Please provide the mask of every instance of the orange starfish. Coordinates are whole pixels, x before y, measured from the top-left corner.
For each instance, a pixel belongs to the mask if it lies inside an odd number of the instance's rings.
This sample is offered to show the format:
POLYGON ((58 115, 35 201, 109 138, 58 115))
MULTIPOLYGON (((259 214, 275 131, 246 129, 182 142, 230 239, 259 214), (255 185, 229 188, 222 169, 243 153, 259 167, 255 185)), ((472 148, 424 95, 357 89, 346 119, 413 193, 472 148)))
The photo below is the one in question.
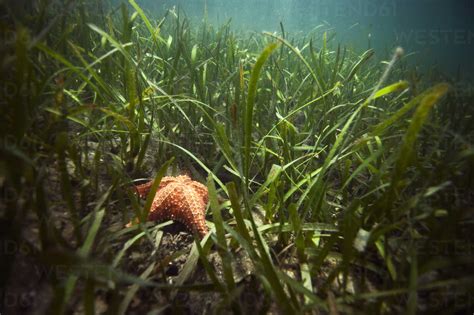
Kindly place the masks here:
MULTIPOLYGON (((208 191, 206 186, 198 182, 191 180, 190 176, 183 175, 174 177, 170 176, 163 177, 157 190, 147 219, 151 221, 175 220, 185 224, 188 229, 196 233, 202 238, 208 233, 208 229, 205 219, 205 212, 208 199, 208 191)), ((136 186, 136 190, 141 198, 145 198, 151 188, 153 181, 140 185, 136 186)))

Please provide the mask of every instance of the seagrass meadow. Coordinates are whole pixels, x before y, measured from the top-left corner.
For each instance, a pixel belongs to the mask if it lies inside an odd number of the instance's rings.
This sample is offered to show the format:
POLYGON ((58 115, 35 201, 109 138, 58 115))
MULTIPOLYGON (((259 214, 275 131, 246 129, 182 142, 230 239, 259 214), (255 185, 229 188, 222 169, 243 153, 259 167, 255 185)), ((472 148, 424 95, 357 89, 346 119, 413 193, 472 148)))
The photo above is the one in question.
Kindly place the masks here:
POLYGON ((205 20, 192 22, 182 10, 169 10, 158 16, 131 0, 111 4, 106 1, 43 1, 1 1, 0 178, 0 314, 353 314, 472 314, 474 307, 474 195, 474 104, 472 88, 436 70, 421 72, 408 61, 410 53, 399 47, 385 55, 348 47, 332 31, 319 27, 305 33, 291 33, 282 22, 277 32, 249 32, 232 28, 232 21, 216 25, 205 20), (172 220, 155 222, 146 220, 155 194, 140 199, 132 187, 147 180, 154 181, 150 191, 156 192, 163 177, 185 175, 207 187, 204 237, 172 220))

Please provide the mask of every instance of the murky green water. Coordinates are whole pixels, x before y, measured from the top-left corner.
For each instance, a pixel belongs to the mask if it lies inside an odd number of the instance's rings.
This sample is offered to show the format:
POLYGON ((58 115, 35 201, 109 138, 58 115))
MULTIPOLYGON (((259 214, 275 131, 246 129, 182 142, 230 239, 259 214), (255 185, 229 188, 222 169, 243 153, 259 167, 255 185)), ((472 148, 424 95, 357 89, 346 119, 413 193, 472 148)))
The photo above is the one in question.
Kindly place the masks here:
POLYGON ((230 20, 232 27, 248 31, 280 31, 280 21, 291 33, 307 33, 317 27, 322 27, 337 34, 333 42, 364 49, 371 47, 375 49, 380 59, 388 59, 388 54, 393 47, 401 46, 409 53, 413 53, 411 59, 413 63, 427 71, 435 64, 441 71, 454 75, 461 74, 463 78, 471 78, 474 71, 474 26, 472 20, 474 13, 474 3, 468 0, 447 1, 439 0, 266 0, 209 0, 159 1, 143 0, 138 2, 150 11, 162 14, 165 10, 172 9, 184 11, 192 20, 200 21, 204 18, 215 25, 220 25, 230 20))

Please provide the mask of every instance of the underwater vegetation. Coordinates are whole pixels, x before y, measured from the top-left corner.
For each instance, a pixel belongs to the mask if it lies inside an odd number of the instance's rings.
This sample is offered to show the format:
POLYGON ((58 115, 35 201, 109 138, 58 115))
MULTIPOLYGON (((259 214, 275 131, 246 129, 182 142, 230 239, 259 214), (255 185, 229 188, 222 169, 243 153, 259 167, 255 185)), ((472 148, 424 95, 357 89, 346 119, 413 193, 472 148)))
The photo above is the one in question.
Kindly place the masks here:
POLYGON ((185 15, 172 10, 157 18, 147 13, 133 0, 114 6, 102 1, 71 1, 1 2, 1 85, 0 236, 0 314, 106 313, 111 314, 206 313, 361 314, 471 314, 474 308, 473 243, 474 208, 473 96, 458 89, 456 82, 434 73, 420 74, 406 64, 407 53, 398 47, 391 56, 376 56, 373 50, 358 52, 337 43, 334 34, 317 28, 305 35, 291 36, 282 25, 280 33, 248 33, 232 30, 230 23, 215 27, 206 22, 191 24, 185 15), (181 192, 190 190, 191 179, 207 187, 206 220, 209 231, 203 238, 177 223, 146 221, 155 195, 163 195, 170 176, 190 176, 178 184, 181 192), (133 190, 140 180, 147 180, 151 194, 133 190), (126 225, 137 218, 138 224, 126 225))

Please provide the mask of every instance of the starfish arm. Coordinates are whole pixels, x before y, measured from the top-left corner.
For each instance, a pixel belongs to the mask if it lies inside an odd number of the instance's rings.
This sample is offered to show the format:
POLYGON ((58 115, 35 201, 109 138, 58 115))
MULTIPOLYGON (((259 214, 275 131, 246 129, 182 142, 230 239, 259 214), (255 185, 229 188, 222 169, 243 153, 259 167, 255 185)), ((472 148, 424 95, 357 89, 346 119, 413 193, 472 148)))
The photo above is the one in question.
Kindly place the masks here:
POLYGON ((139 196, 141 198, 145 198, 146 196, 149 192, 153 183, 153 181, 149 181, 149 182, 139 185, 137 185, 135 186, 136 192, 139 196))
POLYGON ((189 185, 190 186, 183 186, 183 195, 186 209, 185 218, 190 229, 195 231, 202 237, 207 234, 208 230, 205 220, 205 205, 203 200, 199 193, 195 190, 193 186, 189 185))
POLYGON ((198 182, 194 181, 191 184, 192 188, 198 193, 200 197, 203 201, 206 206, 208 202, 208 190, 206 186, 198 182))
POLYGON ((162 178, 160 182, 159 188, 163 188, 164 187, 170 183, 174 182, 175 181, 174 177, 170 176, 166 176, 162 178))
MULTIPOLYGON (((150 181, 140 185, 136 185, 135 188, 140 198, 145 199, 148 194, 153 184, 153 181, 150 181)), ((168 185, 170 183, 174 181, 174 178, 170 176, 166 176, 164 177, 163 177, 157 190, 161 189, 168 185)))
POLYGON ((167 219, 172 219, 172 215, 170 213, 170 204, 172 204, 171 198, 173 198, 173 194, 175 189, 175 185, 171 184, 159 190, 160 193, 156 194, 151 207, 150 212, 148 216, 148 220, 153 221, 161 221, 167 219))

